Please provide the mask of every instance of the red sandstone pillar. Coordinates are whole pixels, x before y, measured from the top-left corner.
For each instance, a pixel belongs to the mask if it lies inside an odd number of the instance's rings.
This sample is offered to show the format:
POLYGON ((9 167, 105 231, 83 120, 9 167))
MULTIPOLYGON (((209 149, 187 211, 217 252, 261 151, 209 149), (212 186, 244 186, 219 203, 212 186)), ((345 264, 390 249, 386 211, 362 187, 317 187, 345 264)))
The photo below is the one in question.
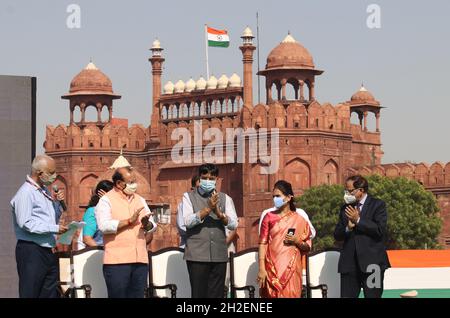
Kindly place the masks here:
POLYGON ((70 125, 74 123, 74 113, 73 115, 74 110, 74 106, 72 105, 71 104, 70 111, 70 125))
POLYGON ((380 132, 380 114, 378 111, 376 114, 376 132, 380 132))
POLYGON ((310 101, 314 101, 315 99, 315 83, 313 82, 311 82, 310 87, 310 101))
POLYGON ((364 114, 364 128, 363 126, 364 131, 367 131, 367 111, 365 111, 364 114))
POLYGON ((300 96, 300 100, 303 101, 304 99, 304 81, 302 80, 299 81, 300 96))
POLYGON ((112 106, 110 105, 108 105, 109 118, 109 122, 113 121, 112 120, 112 106))
POLYGON ((161 87, 162 65, 165 60, 162 56, 163 47, 161 48, 159 40, 155 40, 151 49, 152 53, 152 56, 149 60, 152 66, 152 88, 153 92, 152 105, 152 109, 150 138, 155 141, 159 140, 159 124, 160 116, 159 101, 161 93, 161 87))
POLYGON ((281 94, 281 98, 282 100, 286 100, 286 90, 287 80, 285 79, 284 78, 281 82, 281 89, 282 93, 281 94))
POLYGON ((97 109, 97 122, 100 123, 101 121, 101 113, 102 105, 101 103, 97 103, 96 105, 97 109))
POLYGON ((85 113, 86 105, 85 103, 81 103, 80 107, 81 109, 81 123, 84 123, 85 121, 85 113))
POLYGON ((247 27, 244 31, 243 35, 241 37, 243 41, 243 45, 239 47, 242 52, 243 56, 243 68, 244 76, 243 80, 244 88, 243 97, 244 101, 244 105, 250 109, 253 107, 253 88, 252 84, 253 72, 252 68, 253 58, 253 51, 257 48, 253 44, 253 40, 254 36, 252 35, 252 31, 247 27))
POLYGON ((266 90, 267 96, 266 98, 267 102, 268 105, 271 101, 272 103, 272 85, 268 86, 266 86, 266 90))

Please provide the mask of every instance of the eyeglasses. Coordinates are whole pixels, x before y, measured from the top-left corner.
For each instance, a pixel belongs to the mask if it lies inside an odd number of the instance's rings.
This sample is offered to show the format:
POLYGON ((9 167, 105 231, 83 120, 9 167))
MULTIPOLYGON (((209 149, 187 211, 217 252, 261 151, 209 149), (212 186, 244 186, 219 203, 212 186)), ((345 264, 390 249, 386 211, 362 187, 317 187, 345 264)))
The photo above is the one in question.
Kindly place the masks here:
POLYGON ((344 194, 351 195, 355 194, 357 190, 358 192, 359 188, 351 190, 350 191, 348 190, 344 190, 344 194))
POLYGON ((50 172, 41 171, 43 174, 49 177, 57 177, 56 171, 50 172))

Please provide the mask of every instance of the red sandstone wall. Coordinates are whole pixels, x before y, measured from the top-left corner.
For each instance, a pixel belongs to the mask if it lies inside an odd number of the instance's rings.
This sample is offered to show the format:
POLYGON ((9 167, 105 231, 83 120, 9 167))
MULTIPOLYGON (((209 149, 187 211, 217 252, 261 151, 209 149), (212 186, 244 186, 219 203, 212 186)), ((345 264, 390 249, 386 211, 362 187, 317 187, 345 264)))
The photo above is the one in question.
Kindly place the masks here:
MULTIPOLYGON (((260 213, 272 205, 271 190, 277 179, 288 179, 293 185, 294 191, 298 194, 313 185, 341 183, 345 175, 355 173, 378 173, 393 177, 402 175, 420 181, 427 187, 450 187, 450 166, 436 163, 431 166, 424 164, 413 165, 405 164, 366 166, 374 161, 379 164, 383 153, 380 147, 380 133, 363 132, 360 126, 350 125, 350 115, 348 106, 313 103, 307 108, 302 103, 294 102, 284 105, 278 102, 269 105, 257 105, 252 110, 244 108, 241 117, 237 116, 203 119, 203 129, 214 127, 221 129, 236 127, 280 128, 280 170, 272 176, 259 174, 260 164, 233 165, 221 165, 220 187, 234 199, 238 215, 242 216, 238 231, 240 237, 238 248, 257 246, 257 223, 260 213)), ((47 127, 46 152, 57 159, 60 187, 67 189, 67 199, 71 210, 66 219, 80 219, 84 211, 78 206, 87 204, 92 189, 115 159, 123 146, 127 158, 148 183, 147 199, 152 203, 169 203, 172 213, 170 225, 161 225, 155 234, 151 245, 153 249, 177 245, 179 240, 175 225, 176 209, 183 193, 190 188, 190 179, 196 172, 198 166, 163 167, 171 161, 170 148, 178 142, 170 139, 172 130, 183 126, 193 132, 193 126, 185 121, 174 120, 160 125, 160 146, 152 149, 151 154, 146 152, 146 146, 149 140, 149 130, 139 125, 128 128, 126 122, 114 119, 112 123, 101 127, 91 124, 81 128, 75 125, 67 126, 47 127)), ((450 233, 448 194, 438 196, 444 220, 442 239, 450 233)))
MULTIPOLYGON (((440 209, 440 214, 443 219, 443 225, 441 233, 439 240, 442 246, 447 247, 445 248, 450 248, 450 195, 448 192, 447 194, 437 195, 437 197, 440 209)), ((450 193, 450 188, 449 191, 450 193)))

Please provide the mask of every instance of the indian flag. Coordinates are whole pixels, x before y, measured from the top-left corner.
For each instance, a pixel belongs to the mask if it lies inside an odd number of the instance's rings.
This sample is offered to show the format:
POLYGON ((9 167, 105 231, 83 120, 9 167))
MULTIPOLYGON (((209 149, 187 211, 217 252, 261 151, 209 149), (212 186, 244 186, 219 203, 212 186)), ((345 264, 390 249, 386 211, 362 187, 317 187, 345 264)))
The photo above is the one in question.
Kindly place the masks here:
POLYGON ((450 298, 450 252, 447 250, 388 250, 388 257, 392 267, 386 270, 384 280, 384 289, 383 298, 417 297, 420 298, 450 298))
POLYGON ((229 39, 228 32, 225 30, 220 30, 212 28, 211 28, 207 26, 207 30, 208 46, 213 47, 229 47, 230 40, 229 39))

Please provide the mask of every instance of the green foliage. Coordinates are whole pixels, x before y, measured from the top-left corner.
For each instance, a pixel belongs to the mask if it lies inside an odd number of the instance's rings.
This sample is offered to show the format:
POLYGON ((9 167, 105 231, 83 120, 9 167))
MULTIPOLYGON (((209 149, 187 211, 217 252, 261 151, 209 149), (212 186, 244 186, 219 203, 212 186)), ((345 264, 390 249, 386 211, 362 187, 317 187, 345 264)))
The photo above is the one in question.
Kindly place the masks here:
MULTIPOLYGON (((384 201, 387 205, 388 217, 388 249, 435 249, 440 248, 437 239, 441 229, 442 221, 438 213, 439 209, 434 195, 417 182, 402 177, 393 179, 377 175, 367 176, 369 184, 369 194, 384 201)), ((314 251, 336 246, 333 236, 334 229, 337 222, 340 209, 343 204, 343 195, 344 187, 340 185, 322 185, 308 189, 301 197, 296 198, 297 205, 308 213, 317 232, 317 236, 314 240, 314 251)))
POLYGON ((296 197, 296 204, 307 212, 317 233, 313 244, 314 250, 319 250, 334 246, 334 240, 333 235, 334 229, 338 220, 339 212, 343 202, 342 198, 344 189, 342 185, 320 185, 322 186, 313 187, 305 191, 305 193, 300 197, 296 197))

